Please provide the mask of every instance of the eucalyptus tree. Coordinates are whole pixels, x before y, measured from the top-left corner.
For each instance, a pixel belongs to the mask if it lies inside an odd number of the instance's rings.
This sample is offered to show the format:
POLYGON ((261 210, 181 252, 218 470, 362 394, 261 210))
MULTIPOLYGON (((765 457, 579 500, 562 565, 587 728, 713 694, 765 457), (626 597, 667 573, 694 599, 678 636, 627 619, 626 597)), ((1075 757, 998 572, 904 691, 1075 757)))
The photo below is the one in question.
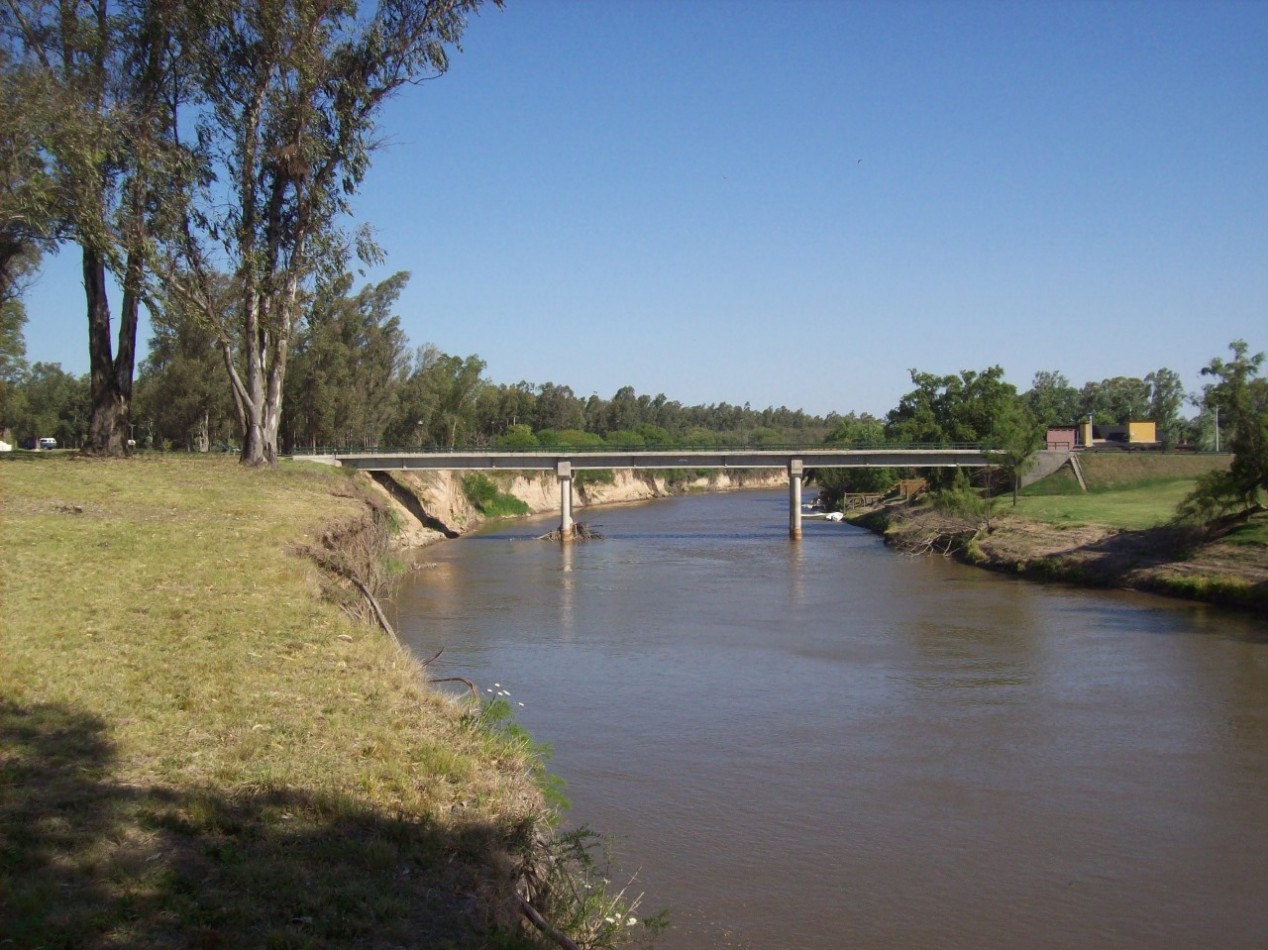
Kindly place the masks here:
POLYGON ((1160 441, 1168 448, 1178 442, 1185 425, 1179 414, 1180 408, 1186 400, 1186 394, 1183 383, 1178 373, 1165 367, 1148 374, 1144 379, 1150 388, 1150 398, 1149 417, 1155 422, 1160 441))
POLYGON ((476 400, 477 425, 480 432, 492 438, 500 438, 510 432, 513 427, 522 426, 531 433, 531 422, 534 416, 537 398, 534 387, 525 380, 513 385, 490 385, 481 390, 476 400))
POLYGON ((61 447, 79 448, 87 436, 91 408, 88 378, 65 372, 58 363, 36 362, 25 375, 20 387, 21 399, 11 427, 20 441, 30 441, 42 437, 55 437, 61 447))
POLYGON ((26 322, 26 314, 19 299, 0 300, 0 437, 6 428, 11 428, 22 403, 21 387, 28 373, 23 328, 26 322))
POLYGON ((49 214, 41 221, 37 210, 31 224, 44 228, 43 241, 68 240, 80 248, 88 327, 92 415, 86 450, 104 455, 126 452, 140 309, 149 296, 155 243, 183 221, 185 187, 198 166, 192 153, 179 141, 177 112, 188 91, 180 76, 186 63, 181 42, 188 5, 168 0, 7 0, 0 16, 6 54, 6 82, 26 81, 43 133, 27 167, 28 204, 49 214), (113 338, 107 274, 112 274, 122 289, 117 338, 113 338))
POLYGON ((298 333, 291 368, 286 377, 286 445, 377 446, 393 414, 399 388, 408 370, 408 352, 399 317, 392 312, 410 275, 400 271, 382 282, 368 285, 350 296, 352 275, 342 274, 330 285, 321 285, 298 333))
POLYGON ((430 381, 430 392, 434 394, 433 417, 442 426, 438 440, 433 426, 433 440, 436 444, 445 445, 452 451, 459 443, 460 432, 464 437, 463 445, 471 441, 471 437, 477 434, 475 405, 478 394, 487 383, 482 376, 486 363, 473 354, 465 358, 445 356, 434 365, 430 381))
POLYGON ((445 354, 428 344, 417 351, 412 368, 397 390, 393 419, 386 429, 386 443, 396 447, 455 447, 461 437, 466 440, 479 433, 476 402, 486 383, 482 375, 486 364, 475 355, 464 358, 445 354))
MULTIPOLYGON (((536 403, 532 423, 534 431, 550 430, 585 429, 589 414, 586 404, 576 396, 571 387, 548 382, 538 386, 536 403)), ((592 400, 602 404, 598 397, 593 395, 592 400)))
POLYGON ((130 429, 139 444, 161 448, 176 447, 193 451, 209 451, 213 446, 234 443, 240 429, 235 407, 223 379, 222 359, 216 339, 210 329, 196 321, 182 318, 171 310, 163 309, 153 322, 154 332, 149 342, 149 354, 139 367, 131 416, 135 427, 130 429))
POLYGON ((37 268, 42 252, 50 248, 56 228, 56 190, 47 146, 60 125, 55 84, 47 72, 25 58, 16 19, 21 10, 0 6, 0 127, 0 305, 20 298, 26 280, 37 268))
MULTIPOLYGON (((455 47, 482 0, 387 0, 359 5, 355 0, 206 0, 196 6, 189 53, 204 103, 198 126, 199 139, 207 148, 216 179, 205 188, 182 247, 184 270, 177 283, 220 334, 233 393, 245 421, 241 460, 252 466, 276 461, 289 349, 307 296, 321 267, 329 265, 347 243, 337 230, 366 174, 376 145, 375 124, 385 102, 403 86, 445 73, 449 47, 455 47), (218 308, 205 288, 217 269, 232 276, 237 292, 231 308, 218 308), (237 361, 227 355, 236 338, 244 342, 237 361)), ((367 240, 356 241, 364 258, 376 252, 367 240)))
POLYGON ((608 433, 629 430, 643 420, 642 406, 634 388, 629 385, 620 388, 607 403, 597 430, 598 434, 606 436, 608 433))
POLYGON ((6 81, 0 85, 0 306, 19 301, 28 279, 38 268, 46 240, 41 223, 36 221, 31 205, 40 198, 31 194, 33 185, 26 166, 30 157, 36 158, 29 164, 39 165, 40 146, 13 127, 22 124, 13 121, 15 115, 20 115, 26 105, 14 96, 8 81, 10 77, 8 70, 0 72, 6 81))

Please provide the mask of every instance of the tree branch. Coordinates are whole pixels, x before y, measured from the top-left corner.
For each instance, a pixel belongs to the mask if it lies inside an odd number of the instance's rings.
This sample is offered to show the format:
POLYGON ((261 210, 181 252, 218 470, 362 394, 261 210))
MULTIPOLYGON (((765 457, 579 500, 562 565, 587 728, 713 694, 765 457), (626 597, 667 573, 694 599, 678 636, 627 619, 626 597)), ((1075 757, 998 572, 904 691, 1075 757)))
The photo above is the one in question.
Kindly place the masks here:
POLYGON ((565 950, 580 950, 579 945, 564 934, 559 931, 546 921, 536 909, 522 896, 517 894, 517 898, 523 913, 540 931, 565 950))

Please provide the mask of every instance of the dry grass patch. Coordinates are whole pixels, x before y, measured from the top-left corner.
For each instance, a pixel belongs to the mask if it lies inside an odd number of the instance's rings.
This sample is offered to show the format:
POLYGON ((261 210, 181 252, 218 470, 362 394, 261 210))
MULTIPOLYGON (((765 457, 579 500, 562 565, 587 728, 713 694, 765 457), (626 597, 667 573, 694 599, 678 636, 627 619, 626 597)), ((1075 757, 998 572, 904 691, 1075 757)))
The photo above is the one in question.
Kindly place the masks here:
POLYGON ((252 472, 225 458, 164 457, 118 462, 63 457, 0 464, 4 557, 0 738, 0 938, 19 945, 114 946, 473 946, 518 920, 507 857, 525 849, 544 811, 528 750, 508 751, 454 702, 425 689, 417 664, 375 629, 356 623, 321 597, 318 569, 292 552, 315 539, 324 523, 364 516, 367 501, 343 473, 296 466, 252 472))
POLYGON ((1228 468, 1231 456, 1226 455, 1162 452, 1091 451, 1080 453, 1079 458, 1090 490, 1122 488, 1150 481, 1184 479, 1193 480, 1210 471, 1228 468))

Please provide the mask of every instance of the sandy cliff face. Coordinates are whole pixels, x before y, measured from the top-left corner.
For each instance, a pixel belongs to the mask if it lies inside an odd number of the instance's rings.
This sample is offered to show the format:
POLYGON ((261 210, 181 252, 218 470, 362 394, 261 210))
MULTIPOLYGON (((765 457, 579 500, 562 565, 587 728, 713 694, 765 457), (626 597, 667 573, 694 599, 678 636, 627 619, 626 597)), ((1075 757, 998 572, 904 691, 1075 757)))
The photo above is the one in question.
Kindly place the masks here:
MULTIPOLYGON (((389 492, 380 485, 378 490, 388 498, 403 528, 396 539, 401 546, 417 546, 440 540, 448 534, 462 534, 477 528, 486 518, 468 500, 463 490, 461 472, 410 471, 390 473, 391 480, 418 501, 416 506, 399 491, 389 492)), ((788 483, 785 474, 777 470, 745 471, 721 471, 683 483, 671 483, 657 473, 616 469, 612 484, 593 483, 573 486, 573 512, 589 507, 637 501, 694 491, 725 491, 743 488, 780 487, 788 483)), ((560 511, 561 501, 559 478, 552 473, 482 473, 494 480, 502 491, 523 501, 535 515, 560 511)))

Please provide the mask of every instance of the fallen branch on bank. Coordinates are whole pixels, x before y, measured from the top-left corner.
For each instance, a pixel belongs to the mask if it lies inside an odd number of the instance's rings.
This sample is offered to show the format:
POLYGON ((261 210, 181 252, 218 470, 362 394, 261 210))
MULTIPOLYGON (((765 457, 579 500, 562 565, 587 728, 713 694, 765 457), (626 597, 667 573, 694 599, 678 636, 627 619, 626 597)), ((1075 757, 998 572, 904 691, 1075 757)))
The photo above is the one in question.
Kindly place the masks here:
POLYGON ((902 552, 908 556, 919 557, 935 554, 944 557, 948 557, 977 537, 978 531, 950 532, 937 531, 917 538, 905 538, 901 543, 902 552))
POLYGON ((474 698, 480 702, 480 696, 479 691, 475 684, 470 680, 464 677, 459 676, 455 676, 428 680, 431 683, 460 682, 466 685, 470 690, 474 698))
POLYGON ((579 945, 564 934, 559 931, 546 921, 536 909, 521 895, 516 894, 522 912, 539 930, 565 950, 580 950, 579 945))
POLYGON ((387 618, 377 600, 366 585, 354 575, 348 573, 344 574, 361 592, 366 599, 380 625, 392 638, 398 646, 402 646, 401 640, 387 618))
POLYGON ((931 554, 948 557, 972 543, 986 527, 986 523, 954 515, 935 517, 924 515, 905 524, 901 523, 886 533, 886 540, 904 554, 915 557, 927 556, 931 554))

